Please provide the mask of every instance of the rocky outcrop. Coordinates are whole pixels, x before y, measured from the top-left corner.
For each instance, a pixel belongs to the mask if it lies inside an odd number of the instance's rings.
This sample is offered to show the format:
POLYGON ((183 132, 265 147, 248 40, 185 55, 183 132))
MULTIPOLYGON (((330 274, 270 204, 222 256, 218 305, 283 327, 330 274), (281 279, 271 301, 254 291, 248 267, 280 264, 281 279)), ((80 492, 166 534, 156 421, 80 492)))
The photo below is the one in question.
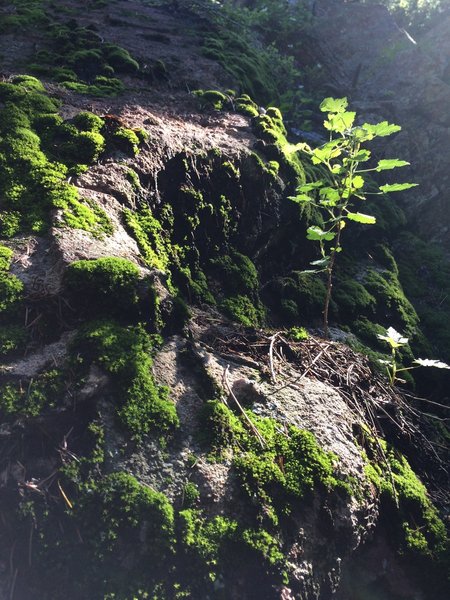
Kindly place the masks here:
MULTIPOLYGON (((324 282, 303 271, 313 255, 303 233, 309 216, 288 200, 299 182, 318 175, 288 143, 281 113, 276 107, 261 108, 241 91, 273 85, 270 62, 245 55, 249 43, 223 25, 220 6, 213 3, 98 2, 52 4, 44 15, 2 2, 1 63, 6 75, 0 85, 1 232, 0 261, 0 418, 0 600, 224 599, 315 600, 362 598, 375 587, 383 598, 394 598, 416 587, 419 597, 445 598, 440 567, 445 557, 445 529, 430 495, 403 454, 413 457, 417 471, 429 471, 430 490, 440 490, 442 457, 422 430, 420 413, 378 374, 367 358, 339 343, 319 338, 324 282), (41 63, 32 67, 45 81, 15 73, 16 58, 29 65, 36 52, 41 63), (45 36, 33 24, 41 23, 45 36)), ((397 279, 397 267, 389 249, 364 232, 364 266, 338 273, 343 291, 332 313, 379 345, 382 325, 370 323, 367 315, 385 324, 393 319, 415 332, 417 318, 397 279)), ((375 59, 354 62, 358 30, 351 30, 333 86, 354 89, 366 114, 378 115, 379 99, 361 94, 375 59)), ((319 2, 317 18, 331 43, 320 46, 322 61, 336 53, 335 27, 346 28, 350 6, 319 2)), ((401 36, 391 21, 387 36, 367 35, 365 52, 381 57, 386 39, 395 46, 401 36)), ((387 16, 381 8, 353 7, 369 28, 387 16)), ((361 348, 355 335, 333 327, 332 334, 361 348)))

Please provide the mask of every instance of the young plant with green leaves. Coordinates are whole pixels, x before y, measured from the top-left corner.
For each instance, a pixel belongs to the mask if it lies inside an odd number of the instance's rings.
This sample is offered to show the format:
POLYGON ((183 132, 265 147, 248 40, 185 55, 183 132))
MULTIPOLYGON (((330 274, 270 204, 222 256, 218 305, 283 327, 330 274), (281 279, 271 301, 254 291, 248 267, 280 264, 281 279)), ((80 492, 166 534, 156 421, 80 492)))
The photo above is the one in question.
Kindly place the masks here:
POLYGON ((389 327, 385 335, 380 334, 376 337, 386 342, 390 346, 391 352, 391 360, 382 361, 386 366, 388 377, 391 385, 394 385, 397 381, 404 384, 404 380, 398 377, 398 372, 407 371, 420 367, 433 367, 443 369, 450 369, 450 366, 443 362, 435 359, 424 359, 418 358, 413 360, 413 365, 406 367, 398 367, 398 350, 402 347, 408 344, 408 338, 404 337, 392 327, 389 327))
POLYGON ((314 149, 305 143, 299 144, 298 149, 310 156, 313 164, 322 168, 325 176, 317 181, 301 185, 292 200, 302 205, 314 206, 320 214, 321 225, 313 225, 307 228, 307 239, 318 242, 320 250, 320 258, 311 263, 314 268, 312 272, 326 272, 326 293, 323 312, 324 335, 328 338, 328 314, 332 291, 333 272, 337 254, 342 251, 341 233, 348 221, 369 225, 376 222, 375 217, 358 211, 357 204, 366 200, 366 194, 384 194, 408 189, 418 184, 406 183, 380 185, 377 192, 369 192, 364 189, 366 182, 366 175, 409 165, 408 162, 395 159, 379 160, 375 166, 363 168, 360 165, 371 160, 371 152, 362 146, 376 138, 388 136, 399 131, 401 127, 384 121, 376 124, 355 125, 356 112, 347 111, 348 104, 347 99, 326 98, 320 105, 321 111, 327 113, 327 118, 324 122, 324 127, 329 131, 330 137, 329 141, 314 149))

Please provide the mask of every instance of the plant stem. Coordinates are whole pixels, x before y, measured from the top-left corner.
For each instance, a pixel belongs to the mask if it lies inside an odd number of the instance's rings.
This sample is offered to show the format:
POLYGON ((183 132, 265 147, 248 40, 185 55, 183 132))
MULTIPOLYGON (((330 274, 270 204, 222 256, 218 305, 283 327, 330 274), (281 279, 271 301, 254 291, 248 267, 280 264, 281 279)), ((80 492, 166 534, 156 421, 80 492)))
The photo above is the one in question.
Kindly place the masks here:
POLYGON ((323 321, 324 335, 325 339, 329 339, 329 334, 328 319, 330 300, 331 300, 333 283, 332 280, 335 261, 337 252, 340 247, 340 240, 342 228, 340 223, 343 211, 343 208, 341 208, 338 218, 338 231, 336 237, 335 245, 332 251, 331 250, 330 261, 327 270, 327 281, 326 294, 323 313, 323 321))

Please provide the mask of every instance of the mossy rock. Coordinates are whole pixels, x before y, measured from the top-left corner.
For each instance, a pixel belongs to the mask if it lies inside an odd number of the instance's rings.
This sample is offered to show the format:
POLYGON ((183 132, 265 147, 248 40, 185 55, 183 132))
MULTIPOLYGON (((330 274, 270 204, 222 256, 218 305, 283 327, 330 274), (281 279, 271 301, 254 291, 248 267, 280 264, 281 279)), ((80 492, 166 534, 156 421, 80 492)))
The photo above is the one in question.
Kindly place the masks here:
POLYGON ((374 314, 376 302, 375 297, 371 295, 361 283, 354 279, 345 279, 337 282, 334 287, 333 294, 333 298, 339 308, 339 313, 345 319, 354 318, 363 314, 369 315, 374 314))
POLYGON ((152 361, 150 355, 153 345, 152 339, 142 326, 124 327, 113 321, 101 321, 90 323, 81 329, 73 344, 72 353, 78 356, 78 368, 84 371, 94 362, 113 378, 115 386, 115 393, 117 400, 116 414, 120 423, 130 434, 136 442, 141 442, 150 431, 158 432, 168 436, 179 424, 175 406, 168 396, 168 389, 157 385, 152 376, 152 361))
POLYGON ((256 291, 258 284, 258 273, 256 268, 250 258, 232 249, 230 254, 211 260, 211 264, 213 268, 214 275, 223 283, 225 289, 244 294, 251 294, 256 291))
POLYGON ((86 111, 84 111, 79 113, 73 117, 72 122, 79 131, 84 132, 90 132, 99 133, 104 125, 104 120, 96 114, 86 111))
POLYGON ((105 54, 107 62, 118 72, 134 74, 139 71, 139 64, 130 54, 127 50, 121 47, 109 44, 105 44, 105 54))
POLYGON ((265 311, 263 305, 258 301, 251 300, 248 296, 241 295, 240 295, 226 297, 220 304, 221 310, 231 319, 249 327, 256 327, 262 325, 265 320, 265 311))
POLYGON ((82 314, 95 315, 113 315, 118 316, 125 315, 129 318, 137 315, 139 302, 140 272, 136 265, 125 259, 112 257, 93 260, 81 260, 71 263, 67 268, 65 276, 65 286, 71 302, 82 314))

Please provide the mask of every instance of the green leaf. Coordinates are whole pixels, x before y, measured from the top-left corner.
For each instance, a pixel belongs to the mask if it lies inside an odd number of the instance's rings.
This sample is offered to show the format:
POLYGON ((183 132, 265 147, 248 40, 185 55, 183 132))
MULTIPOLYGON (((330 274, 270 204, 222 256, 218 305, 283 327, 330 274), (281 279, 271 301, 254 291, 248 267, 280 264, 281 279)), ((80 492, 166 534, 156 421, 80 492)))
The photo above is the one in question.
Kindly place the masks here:
POLYGON ((370 159, 371 155, 370 151, 365 149, 361 149, 353 156, 348 158, 349 161, 354 162, 364 162, 370 159))
POLYGON ((312 226, 307 229, 307 239, 315 241, 330 241, 335 238, 336 233, 323 231, 320 227, 316 226, 312 226))
POLYGON ((373 137, 383 137, 388 136, 401 130, 401 128, 399 125, 389 124, 386 120, 377 124, 371 124, 365 123, 362 127, 367 133, 373 137))
POLYGON ((309 263, 313 266, 322 267, 326 267, 329 263, 330 259, 329 257, 325 257, 311 262, 309 263))
POLYGON ((330 187, 326 186, 328 187, 323 187, 320 191, 320 196, 325 199, 326 199, 328 203, 330 203, 334 205, 340 200, 340 196, 339 191, 334 188, 330 187))
POLYGON ((324 127, 329 130, 339 133, 343 133, 348 130, 352 127, 356 116, 356 112, 345 112, 334 115, 330 115, 328 120, 324 121, 324 127))
POLYGON ((341 155, 341 149, 331 144, 326 144, 325 146, 318 148, 314 148, 312 155, 312 160, 313 164, 318 164, 326 162, 341 155))
POLYGON ((329 97, 324 99, 320 105, 320 110, 323 112, 337 113, 341 113, 345 111, 348 105, 348 102, 346 97, 338 99, 333 98, 329 97))
POLYGON ((387 160, 380 160, 376 168, 376 171, 380 172, 380 171, 393 169, 398 167, 409 166, 410 164, 409 162, 396 159, 391 159, 387 160))
POLYGON ((379 188, 383 193, 387 193, 401 191, 409 189, 418 186, 418 184, 414 183, 397 183, 395 184, 388 184, 384 185, 379 188))
POLYGON ((316 182, 315 182, 304 184, 298 187, 297 190, 299 192, 308 192, 314 189, 322 187, 323 183, 323 181, 318 181, 316 182))
POLYGON ((346 215, 347 218, 353 221, 365 224, 375 224, 376 222, 376 217, 357 212, 356 213, 350 212, 349 211, 346 215))
POLYGON ((363 188, 365 182, 362 176, 358 175, 354 177, 353 176, 352 185, 353 189, 359 189, 363 188))
POLYGON ((306 194, 297 194, 299 195, 287 197, 292 201, 298 203, 303 203, 314 202, 313 198, 312 198, 306 194))

